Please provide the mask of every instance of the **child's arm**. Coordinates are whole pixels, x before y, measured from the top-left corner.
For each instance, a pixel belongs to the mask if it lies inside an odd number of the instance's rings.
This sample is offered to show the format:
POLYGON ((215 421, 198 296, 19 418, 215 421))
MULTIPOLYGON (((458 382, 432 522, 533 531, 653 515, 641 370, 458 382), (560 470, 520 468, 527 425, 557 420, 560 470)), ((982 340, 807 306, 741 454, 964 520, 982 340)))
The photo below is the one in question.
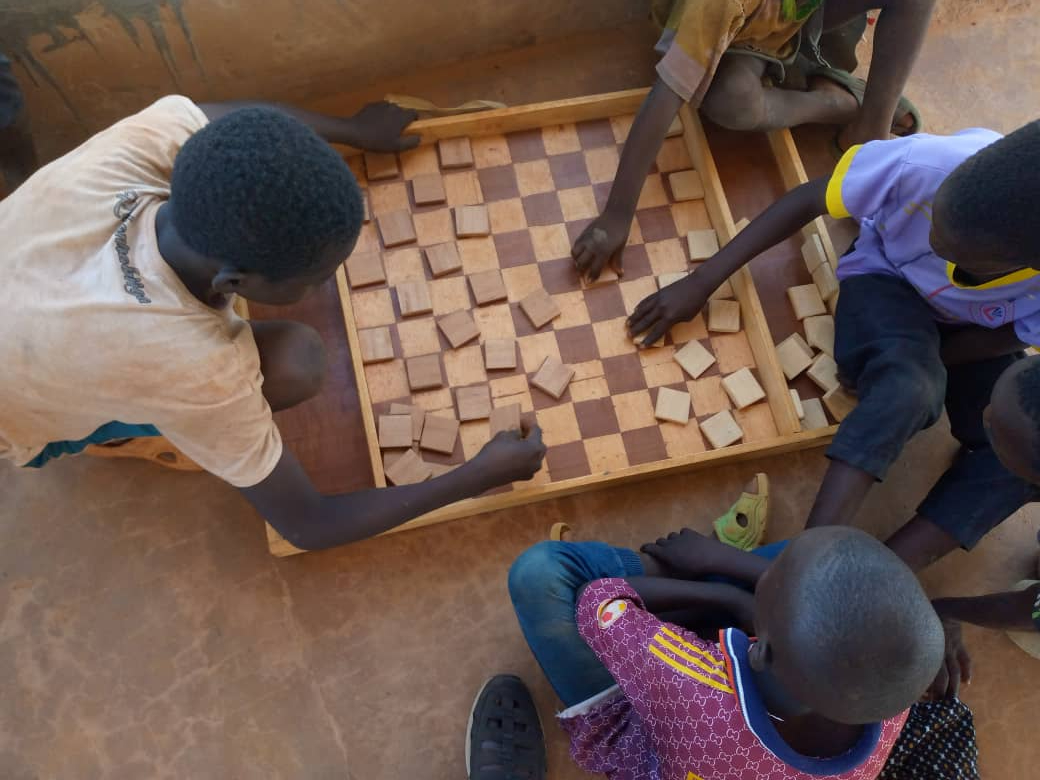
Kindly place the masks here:
POLYGON ((1009 324, 992 330, 981 326, 967 326, 946 337, 943 342, 941 352, 944 364, 950 366, 979 361, 1011 354, 1020 351, 1027 346, 1017 335, 1014 324, 1009 324))
POLYGON ((682 104, 682 99, 659 78, 635 118, 622 152, 616 177, 611 189, 603 214, 590 223, 574 243, 572 256, 580 274, 592 280, 597 279, 607 262, 620 274, 622 266, 622 255, 643 186, 664 140, 670 125, 682 104))
POLYGON ((286 448, 273 472, 258 485, 240 490, 262 516, 284 537, 295 546, 305 550, 324 549, 372 537, 435 509, 462 499, 474 497, 490 489, 513 482, 530 479, 540 468, 545 452, 540 429, 536 426, 521 432, 499 433, 470 461, 443 476, 417 484, 329 496, 322 495, 315 488, 295 456, 286 448))
POLYGON ((647 332, 642 345, 652 344, 664 336, 673 325, 694 318, 706 304, 711 294, 736 271, 760 253, 788 237, 817 217, 827 213, 826 195, 829 178, 820 178, 799 186, 787 193, 753 221, 713 257, 685 279, 668 286, 644 299, 628 320, 629 332, 634 336, 647 332))
POLYGON ((1034 605, 1040 595, 1040 583, 1020 591, 1001 592, 977 597, 943 598, 933 600, 933 606, 938 614, 944 621, 952 620, 994 629, 1028 631, 1036 629, 1035 617, 1033 617, 1034 605))
POLYGON ((625 580, 638 594, 649 612, 656 614, 681 610, 685 611, 703 609, 707 615, 723 611, 733 616, 741 630, 753 630, 754 606, 754 597, 749 593, 732 585, 719 583, 696 582, 656 577, 630 577, 625 580))
POLYGON ((737 549, 691 529, 685 528, 678 532, 674 532, 640 548, 641 552, 663 565, 669 577, 685 580, 699 580, 709 576, 722 577, 754 587, 771 562, 767 558, 737 549))
POLYGON ((402 135, 403 131, 418 117, 417 113, 385 101, 366 105, 355 115, 348 117, 335 117, 281 104, 268 104, 257 102, 242 101, 211 104, 200 104, 200 108, 211 122, 235 110, 251 107, 264 107, 275 108, 305 124, 330 143, 342 144, 369 151, 386 152, 404 151, 418 145, 420 138, 416 135, 402 135))

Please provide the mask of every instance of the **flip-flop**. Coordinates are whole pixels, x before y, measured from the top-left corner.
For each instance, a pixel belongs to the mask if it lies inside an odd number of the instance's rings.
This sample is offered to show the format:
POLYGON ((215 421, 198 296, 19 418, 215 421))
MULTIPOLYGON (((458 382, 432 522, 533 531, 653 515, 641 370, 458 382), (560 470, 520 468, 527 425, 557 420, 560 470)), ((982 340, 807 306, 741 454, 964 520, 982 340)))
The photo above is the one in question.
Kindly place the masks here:
POLYGON ((488 680, 477 695, 470 715, 466 751, 467 776, 472 780, 545 780, 547 772, 546 748, 541 722, 530 692, 518 677, 510 675, 499 675, 488 680))
POLYGON ((756 487, 754 493, 744 492, 729 511, 713 522, 717 537, 723 543, 745 551, 750 551, 761 545, 767 528, 769 501, 769 482, 766 474, 759 472, 756 476, 756 487))

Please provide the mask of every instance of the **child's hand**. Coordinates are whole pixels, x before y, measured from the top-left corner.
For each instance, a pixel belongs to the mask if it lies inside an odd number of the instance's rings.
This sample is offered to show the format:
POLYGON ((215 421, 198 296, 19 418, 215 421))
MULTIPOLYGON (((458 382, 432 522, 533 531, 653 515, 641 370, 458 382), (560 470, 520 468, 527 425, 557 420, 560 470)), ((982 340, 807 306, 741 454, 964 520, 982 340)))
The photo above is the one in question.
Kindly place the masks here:
POLYGON ((673 577, 681 579, 700 579, 706 576, 724 574, 730 569, 727 562, 734 554, 744 554, 714 539, 686 527, 680 532, 674 532, 665 538, 660 538, 654 543, 649 543, 642 546, 640 551, 650 556, 665 566, 673 577))
POLYGON ((604 213, 587 226, 574 243, 571 253, 580 276, 594 282, 608 262, 619 276, 623 275, 622 260, 623 251, 627 241, 631 224, 631 217, 620 218, 604 213))
POLYGON ((961 683, 970 683, 972 662, 970 655, 963 643, 961 625, 957 620, 943 620, 946 644, 944 661, 935 680, 926 695, 927 699, 938 700, 958 697, 959 690, 961 683))
POLYGON ((392 103, 382 101, 364 106, 358 113, 346 120, 350 125, 350 145, 364 150, 378 152, 396 152, 415 148, 421 139, 416 135, 402 135, 405 128, 417 119, 418 115, 414 110, 404 109, 392 103))
POLYGON ((475 458, 481 468, 482 477, 487 483, 486 490, 516 481, 530 480, 540 469, 547 449, 542 441, 542 433, 539 426, 522 423, 521 431, 504 431, 499 433, 485 445, 475 458))
POLYGON ((648 346, 655 343, 661 338, 676 324, 692 319, 704 308, 713 290, 707 289, 699 281, 694 273, 683 280, 669 285, 641 301, 627 321, 629 332, 634 337, 645 332, 649 333, 641 344, 648 346))

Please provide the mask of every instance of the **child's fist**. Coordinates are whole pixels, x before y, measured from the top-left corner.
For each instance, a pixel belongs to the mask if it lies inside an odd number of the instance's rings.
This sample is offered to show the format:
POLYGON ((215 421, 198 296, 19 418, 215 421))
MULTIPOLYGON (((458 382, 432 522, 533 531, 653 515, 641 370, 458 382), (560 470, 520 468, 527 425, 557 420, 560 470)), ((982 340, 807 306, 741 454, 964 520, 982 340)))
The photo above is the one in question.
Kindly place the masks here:
POLYGON ((522 423, 522 429, 518 431, 502 431, 487 443, 477 456, 488 489, 517 481, 525 481, 531 479, 540 469, 547 449, 542 440, 542 433, 539 426, 522 423))

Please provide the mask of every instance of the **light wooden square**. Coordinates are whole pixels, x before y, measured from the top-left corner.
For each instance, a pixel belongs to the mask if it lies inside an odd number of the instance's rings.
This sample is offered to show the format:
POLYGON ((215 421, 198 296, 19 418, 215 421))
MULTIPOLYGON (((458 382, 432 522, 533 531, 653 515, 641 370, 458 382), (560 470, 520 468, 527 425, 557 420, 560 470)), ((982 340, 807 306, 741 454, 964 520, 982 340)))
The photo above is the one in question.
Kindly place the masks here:
POLYGON ((716 362, 716 357, 698 341, 693 340, 674 353, 674 360, 694 379, 698 378, 716 362))
POLYGON ((473 170, 468 170, 444 174, 443 180, 448 205, 454 207, 483 204, 484 200, 482 190, 477 172, 473 170))
POLYGON ((631 392, 615 395, 611 399, 621 432, 635 430, 652 426, 656 424, 655 411, 650 392, 646 390, 639 390, 631 392))
POLYGON ((422 279, 403 282, 396 286, 399 308, 403 317, 415 316, 425 314, 432 313, 433 307, 429 287, 426 281, 422 279))
POLYGON ((414 242, 417 240, 417 235, 410 211, 401 210, 380 215, 376 219, 385 248, 389 248, 414 242))
POLYGON ((676 137, 664 140, 656 158, 657 167, 664 174, 691 168, 693 164, 690 157, 688 148, 683 138, 676 137))
POLYGON ((822 264, 827 263, 827 258, 820 237, 815 233, 802 244, 801 251, 807 270, 810 275, 822 264))
POLYGON ((734 333, 739 332, 741 327, 740 306, 736 301, 721 299, 709 300, 707 326, 709 331, 728 333, 734 333))
POLYGON ((359 328, 368 328, 393 324, 396 320, 389 289, 378 289, 351 294, 351 302, 355 320, 359 328))
POLYGON ((410 208, 407 186, 404 182, 392 182, 392 183, 372 185, 369 189, 368 197, 371 214, 377 217, 395 211, 406 210, 410 208))
POLYGON ((387 281, 381 255, 377 252, 367 252, 365 253, 356 253, 347 258, 345 265, 348 278, 351 288, 357 288, 387 281))
POLYGON ((805 419, 805 410, 800 396, 797 390, 791 387, 789 390, 792 402, 795 408, 796 414, 799 420, 805 419))
POLYGON ((482 349, 479 344, 471 344, 457 349, 449 350, 443 353, 442 357, 448 385, 456 387, 483 383, 487 381, 487 375, 484 365, 482 349))
POLYGON ((635 352, 637 348, 630 335, 627 328, 627 322, 625 317, 611 319, 593 323, 593 329, 597 345, 598 353, 602 359, 635 352))
POLYGON ((840 386, 838 378, 838 368, 833 358, 823 352, 816 358, 808 369, 807 374, 812 381, 826 393, 840 386))
POLYGON ((376 181, 394 178, 398 175, 399 170, 396 155, 392 153, 383 153, 365 152, 364 157, 366 176, 369 181, 376 181))
POLYGON ((463 454, 466 460, 473 459, 490 440, 490 425, 488 420, 482 419, 465 422, 461 425, 459 435, 462 444, 463 454))
MULTIPOLYGON (((407 359, 406 364, 408 384, 412 391, 443 387, 444 381, 439 354, 432 354, 407 359)), ((396 397, 408 394, 403 393, 396 397)))
POLYGON ((712 223, 705 204, 705 200, 694 200, 675 203, 669 207, 679 236, 686 236, 690 231, 712 228, 712 223))
POLYGON ((703 452, 707 449, 697 421, 693 421, 685 426, 675 425, 658 425, 659 429, 665 444, 666 453, 671 458, 686 457, 698 453, 703 452))
POLYGON ((457 348, 470 341, 479 337, 480 332, 469 312, 465 310, 459 310, 438 319, 437 324, 453 348, 457 348))
POLYGON ((581 151, 581 146, 576 127, 573 123, 542 127, 542 140, 547 154, 551 156, 581 151))
POLYGON ((728 299, 732 299, 736 297, 730 279, 726 279, 711 295, 709 300, 728 299))
POLYGON ((506 405, 497 407, 492 410, 490 414, 490 435, 492 439, 499 433, 505 431, 521 431, 521 405, 518 403, 511 403, 506 405))
POLYGON ((394 359, 394 349, 390 331, 388 327, 379 327, 379 328, 359 330, 358 334, 361 350, 363 364, 376 363, 394 359))
POLYGON ((678 391, 667 387, 659 387, 655 411, 655 417, 660 420, 674 422, 685 426, 689 421, 691 404, 690 393, 682 391, 678 391))
POLYGON ((645 180, 640 196, 637 202, 637 210, 653 208, 668 205, 668 197, 664 187, 663 177, 659 174, 650 174, 645 180))
POLYGON ((381 415, 378 420, 378 438, 380 448, 410 448, 413 442, 412 427, 412 419, 410 414, 403 414, 399 415, 381 415))
POLYGON ((384 473, 388 481, 393 485, 399 486, 420 483, 430 478, 433 473, 431 466, 423 461, 416 453, 409 449, 400 456, 384 465, 384 473))
POLYGON ((690 274, 684 270, 679 272, 672 272, 659 275, 657 278, 658 287, 661 289, 686 279, 690 274))
POLYGON ((548 161, 543 159, 533 161, 517 163, 514 166, 520 195, 524 197, 535 194, 551 191, 555 189, 548 161))
POLYGON ((412 179, 412 188, 413 198, 416 204, 421 206, 445 203, 447 199, 443 179, 439 174, 422 174, 412 179))
POLYGON ((516 332, 511 312, 508 304, 495 304, 475 309, 472 313, 479 329, 483 337, 488 340, 497 339, 508 339, 515 340, 516 332))
POLYGON ((828 427, 830 423, 825 412, 821 400, 817 398, 803 399, 804 417, 802 421, 802 429, 807 431, 810 430, 815 430, 828 427))
POLYGON ((570 222, 596 217, 599 213, 593 188, 589 185, 575 188, 560 190, 558 196, 564 220, 570 222))
POLYGON ((619 160, 619 155, 616 147, 606 146, 585 151, 586 166, 592 183, 613 182, 616 177, 619 160))
POLYGON ((588 439, 583 443, 592 473, 606 473, 623 469, 629 466, 628 458, 623 439, 620 434, 612 434, 588 439))
POLYGON ((704 187, 699 173, 695 170, 688 170, 669 174, 669 181, 675 201, 685 201, 703 199, 705 195, 704 187))
POLYGON ((418 212, 413 215, 413 222, 419 243, 423 246, 429 246, 455 241, 454 226, 451 210, 446 208, 428 211, 418 212))
POLYGON ((433 314, 438 317, 449 314, 460 309, 468 309, 471 305, 469 289, 465 277, 459 276, 452 276, 433 280, 429 284, 431 297, 433 304, 433 314))
POLYGON ((695 415, 700 418, 720 412, 731 408, 731 403, 729 398, 722 387, 722 376, 715 375, 687 382, 695 415))
POLYGON ((468 167, 474 164, 473 152, 469 138, 465 137, 443 139, 438 142, 438 149, 441 167, 447 169, 468 167))
POLYGON ((377 227, 374 223, 362 225, 359 236, 354 248, 354 253, 379 252, 382 248, 377 227))
POLYGON ((635 115, 622 115, 624 116, 610 117, 610 122, 615 140, 617 144, 624 144, 627 140, 630 131, 635 119, 635 115))
POLYGON ((802 322, 806 335, 806 340, 809 345, 833 357, 834 355, 835 323, 833 315, 821 315, 807 318, 802 322))
POLYGON ((459 241, 458 246, 465 274, 471 274, 499 268, 499 262, 493 238, 489 237, 475 237, 459 241))
POLYGON ((543 442, 548 448, 580 440, 581 436, 573 404, 566 403, 539 410, 535 413, 537 422, 543 433, 543 442))
POLYGON ((837 295, 839 291, 839 283, 834 271, 829 264, 823 262, 816 270, 812 272, 812 278, 820 293, 820 297, 826 302, 837 295))
POLYGON ((391 415, 395 415, 406 414, 410 416, 412 423, 412 437, 414 443, 420 440, 426 414, 426 411, 421 407, 414 405, 398 403, 392 403, 389 410, 391 415))
POLYGON ((477 168, 494 167, 511 164, 512 160, 507 140, 504 135, 499 134, 478 137, 471 139, 471 146, 475 162, 477 168))
POLYGON ((490 224, 486 205, 468 205, 455 208, 455 219, 456 237, 461 238, 485 236, 490 235, 490 224))
POLYGON ((400 359, 364 366, 365 377, 372 403, 377 404, 409 395, 410 389, 405 368, 405 361, 400 359))
POLYGON ((579 380, 574 378, 569 386, 569 390, 572 401, 577 402, 605 398, 610 396, 610 390, 604 377, 593 377, 586 379, 579 380))
POLYGON ((776 438, 779 433, 768 403, 763 402, 732 412, 737 423, 743 432, 743 443, 751 443, 776 438))
POLYGON ((560 316, 561 310, 554 300, 543 288, 534 291, 521 300, 519 305, 533 325, 535 329, 539 329, 556 317, 560 316))
POLYGON ((503 280, 506 287, 509 301, 518 302, 536 291, 542 289, 542 278, 538 267, 535 263, 501 269, 503 280))
POLYGON ((636 308, 644 299, 658 291, 656 279, 654 276, 645 276, 638 279, 627 281, 622 281, 619 285, 626 311, 629 315, 634 312, 636 308))
POLYGON ((787 294, 797 320, 803 320, 808 317, 828 314, 818 289, 815 284, 809 284, 787 288, 787 294))
POLYGON ((562 361, 556 336, 552 330, 528 336, 524 336, 518 339, 518 345, 520 349, 523 369, 526 373, 533 373, 543 364, 546 358, 550 357, 557 361, 562 361))
POLYGON ((529 231, 537 262, 570 257, 570 240, 565 226, 561 224, 554 225, 530 227, 529 231))
POLYGON ((684 344, 690 341, 697 340, 708 339, 708 334, 706 324, 703 314, 698 314, 692 320, 680 323, 672 327, 671 334, 674 343, 679 344, 684 344))
POLYGON ((849 393, 839 385, 825 393, 822 399, 823 403, 836 421, 840 423, 849 415, 856 406, 858 402, 857 398, 849 393))
POLYGON ((491 400, 489 390, 486 385, 469 386, 456 388, 455 394, 459 420, 463 422, 489 418, 491 414, 491 400))
POLYGON ((786 378, 792 380, 808 368, 813 360, 813 351, 799 333, 794 333, 776 346, 776 353, 786 378))
MULTIPOLYGON (((680 117, 677 115, 672 121, 666 133, 666 138, 671 138, 679 136, 683 134, 683 126, 680 117)), ((618 141, 618 143, 623 143, 623 141, 618 141)))
POLYGON ((658 387, 664 385, 679 384, 685 382, 686 378, 682 368, 675 362, 665 363, 645 366, 643 370, 647 385, 649 388, 658 387))
POLYGON ((719 246, 717 234, 712 228, 708 230, 697 230, 691 231, 687 234, 688 248, 688 256, 691 261, 705 260, 714 256, 719 250, 719 246))
POLYGON ((428 412, 434 412, 450 418, 454 418, 454 403, 451 391, 445 387, 414 391, 411 395, 413 404, 428 412))
POLYGON ((507 339, 487 339, 484 344, 485 356, 485 366, 487 370, 515 369, 517 365, 516 348, 516 339, 509 338, 507 339))
POLYGON ((553 327, 557 330, 590 324, 591 320, 584 296, 581 291, 556 294, 554 298, 562 311, 561 316, 553 321, 553 327))
POLYGON ((436 147, 432 145, 423 145, 400 153, 400 165, 402 174, 406 180, 410 180, 425 174, 438 174, 440 169, 436 147))
POLYGON ((468 280, 476 303, 479 306, 506 299, 507 292, 500 269, 491 269, 486 271, 479 272, 468 276, 468 280))
POLYGON ((711 348, 715 355, 721 372, 725 374, 733 373, 743 367, 752 368, 756 365, 753 352, 746 333, 742 331, 734 334, 719 334, 711 336, 710 340, 711 348))
POLYGON ((459 430, 459 422, 454 419, 436 414, 427 414, 420 443, 420 448, 449 455, 454 452, 459 430))
POLYGON ((562 396, 575 373, 573 369, 551 357, 547 357, 538 371, 531 379, 532 386, 539 388, 557 400, 562 396))
POLYGON ((527 377, 523 375, 514 375, 490 380, 489 385, 493 399, 504 398, 521 395, 528 391, 529 387, 527 377))
POLYGON ((436 278, 455 272, 462 269, 462 262, 455 242, 448 242, 428 247, 424 250, 432 275, 436 278))
POLYGON ((722 379, 723 388, 737 409, 742 409, 766 398, 766 393, 750 370, 746 367, 722 379))
POLYGON ((395 286, 408 281, 425 281, 425 270, 423 265, 422 254, 418 248, 411 247, 387 252, 384 259, 388 286, 395 286))
POLYGON ((734 444, 742 439, 744 434, 730 411, 723 411, 700 423, 701 431, 715 449, 723 448, 734 444))
POLYGON ((487 204, 491 229, 494 234, 513 232, 526 229, 528 226, 521 198, 512 198, 493 202, 487 204))

